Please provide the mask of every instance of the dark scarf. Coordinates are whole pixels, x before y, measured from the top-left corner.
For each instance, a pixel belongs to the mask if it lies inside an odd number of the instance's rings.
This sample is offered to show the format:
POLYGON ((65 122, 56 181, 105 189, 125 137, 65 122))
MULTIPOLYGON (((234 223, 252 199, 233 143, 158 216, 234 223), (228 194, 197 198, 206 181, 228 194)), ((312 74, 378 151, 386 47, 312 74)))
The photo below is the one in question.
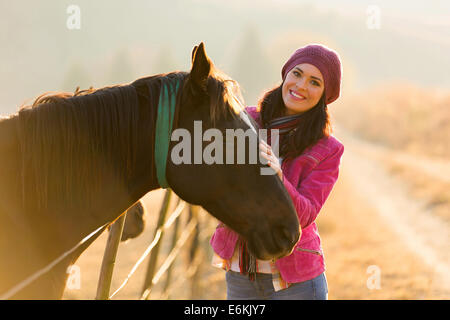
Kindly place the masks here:
POLYGON ((302 114, 295 114, 293 115, 285 116, 273 119, 269 122, 267 126, 268 132, 268 136, 270 136, 270 129, 278 129, 279 131, 280 137, 286 136, 287 134, 297 127, 298 123, 299 123, 302 116, 302 114))
MULTIPOLYGON (((290 132, 295 132, 295 129, 300 121, 301 114, 297 114, 293 115, 285 116, 273 119, 268 123, 267 128, 267 133, 268 137, 267 140, 268 144, 271 144, 271 140, 270 129, 278 129, 279 133, 280 145, 282 140, 286 138, 290 132)), ((248 275, 250 280, 254 281, 256 274, 256 258, 248 251, 247 242, 241 237, 239 237, 238 245, 239 253, 239 261, 240 273, 244 275, 248 275)))

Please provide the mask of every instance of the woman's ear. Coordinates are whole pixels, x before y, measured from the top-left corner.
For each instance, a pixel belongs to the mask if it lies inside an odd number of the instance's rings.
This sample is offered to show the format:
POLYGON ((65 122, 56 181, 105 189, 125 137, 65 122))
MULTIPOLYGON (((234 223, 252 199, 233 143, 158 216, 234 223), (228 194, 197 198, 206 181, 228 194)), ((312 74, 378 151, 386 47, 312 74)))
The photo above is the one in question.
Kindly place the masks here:
POLYGON ((194 47, 192 54, 192 67, 190 73, 190 79, 193 88, 195 92, 206 92, 207 80, 211 71, 212 67, 212 63, 206 53, 203 42, 201 42, 199 46, 194 47))

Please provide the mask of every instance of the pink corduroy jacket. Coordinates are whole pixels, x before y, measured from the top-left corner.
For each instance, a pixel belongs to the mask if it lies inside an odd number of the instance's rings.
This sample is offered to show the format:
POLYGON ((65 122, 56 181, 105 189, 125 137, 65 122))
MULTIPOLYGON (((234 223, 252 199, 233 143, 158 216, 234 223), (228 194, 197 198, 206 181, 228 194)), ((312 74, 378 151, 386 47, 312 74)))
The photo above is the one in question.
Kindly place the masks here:
MULTIPOLYGON (((314 278, 325 271, 324 258, 319 235, 315 220, 338 178, 340 161, 345 147, 335 138, 331 136, 320 140, 312 147, 296 158, 291 160, 286 160, 282 162, 283 179, 285 187, 290 195, 297 212, 302 232, 301 237, 294 250, 290 255, 277 260, 275 263, 284 281, 291 283, 303 282, 314 278)), ((238 234, 220 223, 210 241, 213 250, 223 259, 232 259, 238 238, 238 234)), ((261 127, 260 115, 255 107, 247 107, 247 111, 261 127)))

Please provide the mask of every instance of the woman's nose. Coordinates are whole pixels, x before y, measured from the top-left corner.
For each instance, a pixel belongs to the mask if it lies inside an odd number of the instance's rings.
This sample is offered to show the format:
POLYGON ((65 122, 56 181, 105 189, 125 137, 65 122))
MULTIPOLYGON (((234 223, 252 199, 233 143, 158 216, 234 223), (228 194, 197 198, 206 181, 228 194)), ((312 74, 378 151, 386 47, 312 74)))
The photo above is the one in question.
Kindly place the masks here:
POLYGON ((296 83, 296 89, 298 89, 300 91, 305 91, 306 89, 306 81, 303 76, 303 78, 301 79, 299 79, 296 83))

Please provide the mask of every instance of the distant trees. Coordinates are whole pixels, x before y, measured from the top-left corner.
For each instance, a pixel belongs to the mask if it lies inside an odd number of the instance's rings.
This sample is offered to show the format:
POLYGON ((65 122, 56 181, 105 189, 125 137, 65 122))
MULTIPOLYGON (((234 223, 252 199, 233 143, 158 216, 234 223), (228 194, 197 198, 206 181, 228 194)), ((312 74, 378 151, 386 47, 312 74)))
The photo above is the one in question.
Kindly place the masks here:
POLYGON ((262 42, 257 29, 251 26, 246 28, 243 34, 238 48, 236 52, 236 56, 232 65, 230 74, 234 79, 238 81, 241 87, 244 98, 247 104, 252 105, 256 104, 262 93, 272 84, 273 84, 276 76, 271 61, 267 57, 265 48, 262 42))
POLYGON ((150 70, 151 74, 167 73, 170 72, 174 71, 178 69, 178 65, 175 58, 174 57, 173 52, 171 47, 167 46, 161 46, 155 57, 152 65, 152 69, 150 70))
POLYGON ((64 91, 70 92, 74 92, 77 87, 80 87, 80 89, 86 89, 93 85, 91 81, 92 81, 88 73, 81 63, 77 62, 73 62, 70 66, 63 80, 62 89, 64 91))
POLYGON ((109 67, 107 82, 109 85, 113 84, 117 84, 128 83, 134 80, 135 76, 134 77, 133 65, 129 57, 128 53, 125 49, 121 49, 116 52, 109 67))
POLYGON ((97 88, 101 82, 101 86, 128 83, 136 79, 133 70, 133 65, 126 50, 121 49, 117 51, 113 56, 111 62, 104 67, 96 68, 94 69, 85 67, 85 66, 78 62, 73 62, 70 66, 63 80, 62 90, 72 92, 78 87, 82 90, 91 87, 97 88))

